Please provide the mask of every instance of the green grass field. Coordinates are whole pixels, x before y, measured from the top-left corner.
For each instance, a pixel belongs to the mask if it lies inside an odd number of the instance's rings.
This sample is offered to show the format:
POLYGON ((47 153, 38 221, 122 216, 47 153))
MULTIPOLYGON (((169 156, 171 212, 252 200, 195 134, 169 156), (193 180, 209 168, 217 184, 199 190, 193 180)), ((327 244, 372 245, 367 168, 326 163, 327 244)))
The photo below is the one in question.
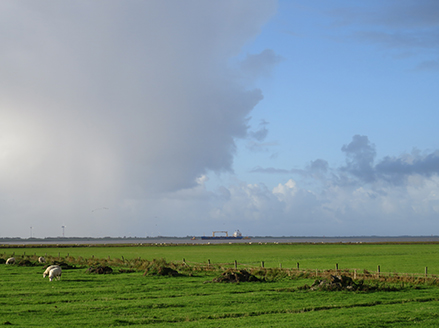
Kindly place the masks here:
MULTIPOLYGON (((350 245, 334 244, 312 245, 259 245, 228 244, 224 245, 186 246, 85 247, 49 248, 0 248, 0 257, 5 258, 13 254, 17 259, 24 258, 34 261, 35 256, 45 255, 52 260, 72 261, 76 265, 76 269, 65 269, 60 281, 50 282, 42 277, 44 266, 0 265, 0 325, 10 325, 20 327, 85 327, 135 326, 172 327, 425 327, 437 327, 439 323, 439 288, 435 275, 439 273, 439 266, 435 264, 439 251, 439 245, 433 244, 372 244, 350 245), (399 282, 388 282, 398 287, 396 291, 353 292, 349 291, 316 291, 298 288, 313 283, 315 268, 322 271, 334 268, 336 262, 340 269, 376 270, 378 264, 384 272, 415 273, 422 276, 426 265, 429 269, 429 279, 419 283, 399 282), (264 282, 222 283, 209 283, 223 271, 220 267, 233 266, 234 259, 238 261, 238 268, 260 267, 260 262, 264 261, 266 270, 274 273, 264 282), (177 277, 165 276, 143 275, 144 270, 139 269, 130 273, 118 273, 118 267, 123 268, 133 264, 139 258, 148 260, 164 258, 169 262, 178 262, 182 275, 177 277), (87 264, 98 260, 113 267, 115 273, 103 275, 86 273, 87 264), (208 258, 215 270, 205 270, 208 258), (295 268, 298 261, 304 272, 285 268, 295 268), (187 265, 181 265, 184 257, 187 265), (278 269, 281 262, 283 270, 278 269)), ((370 280, 370 284, 384 284, 375 280, 370 280)))
POLYGON ((205 263, 209 260, 213 263, 234 263, 235 260, 242 265, 259 266, 263 260, 265 267, 273 267, 296 268, 298 262, 302 269, 320 270, 333 269, 337 262, 340 269, 344 268, 376 271, 379 264, 382 272, 417 273, 422 274, 428 266, 428 273, 439 275, 439 244, 432 243, 428 244, 407 243, 403 244, 266 244, 230 244, 208 245, 158 245, 130 246, 126 247, 120 246, 66 247, 53 247, 41 248, 37 247, 15 248, 0 248, 0 253, 7 257, 13 254, 22 255, 40 255, 84 257, 109 258, 123 258, 130 259, 139 257, 150 260, 161 258, 174 262, 185 260, 189 263, 205 263))

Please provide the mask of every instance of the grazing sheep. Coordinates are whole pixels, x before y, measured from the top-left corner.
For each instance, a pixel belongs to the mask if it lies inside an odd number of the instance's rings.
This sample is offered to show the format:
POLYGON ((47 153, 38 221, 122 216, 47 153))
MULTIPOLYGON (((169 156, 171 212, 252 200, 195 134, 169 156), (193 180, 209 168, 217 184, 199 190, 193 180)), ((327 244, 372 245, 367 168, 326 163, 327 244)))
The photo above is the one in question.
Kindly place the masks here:
POLYGON ((56 268, 51 269, 49 273, 49 281, 51 281, 55 278, 57 278, 59 281, 62 273, 62 271, 60 267, 54 267, 56 268))
POLYGON ((39 257, 38 260, 39 263, 46 263, 46 261, 44 257, 39 257))
POLYGON ((61 271, 61 267, 57 265, 52 265, 48 266, 43 274, 43 278, 44 278, 49 275, 49 274, 52 269, 59 268, 61 271))
POLYGON ((7 266, 9 264, 15 264, 15 258, 13 257, 9 258, 8 258, 6 262, 7 266))

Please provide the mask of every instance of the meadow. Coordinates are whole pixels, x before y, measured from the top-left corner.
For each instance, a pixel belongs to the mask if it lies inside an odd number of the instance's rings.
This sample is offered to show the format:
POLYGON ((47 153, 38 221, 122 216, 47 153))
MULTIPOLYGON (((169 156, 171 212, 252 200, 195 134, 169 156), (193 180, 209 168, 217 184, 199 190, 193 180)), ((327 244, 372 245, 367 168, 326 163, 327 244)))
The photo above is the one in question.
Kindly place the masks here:
POLYGON ((0 264, 0 325, 11 325, 19 327, 59 327, 63 325, 71 327, 83 326, 106 327, 114 326, 197 327, 374 327, 437 327, 439 323, 439 264, 435 264, 439 256, 439 244, 277 244, 165 245, 160 245, 65 247, 0 247, 0 258, 4 259, 12 255, 19 261, 27 261, 25 266, 0 264), (358 274, 357 280, 371 287, 370 291, 328 290, 312 290, 308 288, 317 280, 333 275, 352 275, 355 269, 358 274), (261 280, 256 282, 222 283, 212 282, 228 268, 234 268, 236 262, 237 269, 246 269, 261 280), (50 282, 42 277, 45 265, 36 262, 37 256, 45 256, 49 262, 59 261, 72 266, 63 270, 62 280, 50 282), (155 264, 172 267, 178 271, 179 275, 159 275, 152 269, 155 264), (87 273, 87 268, 99 266, 111 266, 113 274, 99 274, 87 273), (381 266, 381 274, 377 275, 377 265, 381 266), (427 266, 429 275, 424 274, 427 266), (334 271, 336 263, 339 270, 334 271))

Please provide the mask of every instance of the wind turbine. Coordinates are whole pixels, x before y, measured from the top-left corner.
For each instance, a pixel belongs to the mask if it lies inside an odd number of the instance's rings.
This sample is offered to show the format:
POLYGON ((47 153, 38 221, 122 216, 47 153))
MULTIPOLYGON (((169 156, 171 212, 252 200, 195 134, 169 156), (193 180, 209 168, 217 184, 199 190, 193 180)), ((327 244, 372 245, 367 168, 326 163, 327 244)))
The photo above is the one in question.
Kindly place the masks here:
POLYGON ((62 236, 64 239, 65 235, 65 229, 64 231, 65 227, 64 224, 62 227, 63 231, 62 236))

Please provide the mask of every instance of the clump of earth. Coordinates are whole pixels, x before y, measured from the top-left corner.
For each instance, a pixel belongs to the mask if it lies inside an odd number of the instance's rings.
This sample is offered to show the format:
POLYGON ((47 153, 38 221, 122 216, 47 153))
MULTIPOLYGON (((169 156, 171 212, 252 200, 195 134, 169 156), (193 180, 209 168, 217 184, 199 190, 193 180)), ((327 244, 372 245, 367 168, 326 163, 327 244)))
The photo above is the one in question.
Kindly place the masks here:
POLYGON ((113 273, 113 269, 111 267, 105 266, 100 266, 96 267, 91 267, 87 269, 87 273, 105 274, 109 274, 113 273))
POLYGON ((160 266, 152 268, 148 268, 144 273, 144 276, 149 275, 171 276, 175 277, 180 275, 178 271, 169 267, 160 265, 160 266))
POLYGON ((315 280, 312 286, 306 285, 299 289, 307 289, 315 291, 361 291, 365 292, 372 291, 395 291, 399 289, 395 287, 375 284, 368 284, 364 282, 364 280, 355 281, 351 278, 343 275, 331 275, 330 277, 325 279, 315 280))
POLYGON ((232 283, 247 282, 254 282, 261 281, 261 280, 247 271, 245 270, 237 270, 229 269, 224 272, 218 277, 213 279, 213 282, 228 282, 232 283))

